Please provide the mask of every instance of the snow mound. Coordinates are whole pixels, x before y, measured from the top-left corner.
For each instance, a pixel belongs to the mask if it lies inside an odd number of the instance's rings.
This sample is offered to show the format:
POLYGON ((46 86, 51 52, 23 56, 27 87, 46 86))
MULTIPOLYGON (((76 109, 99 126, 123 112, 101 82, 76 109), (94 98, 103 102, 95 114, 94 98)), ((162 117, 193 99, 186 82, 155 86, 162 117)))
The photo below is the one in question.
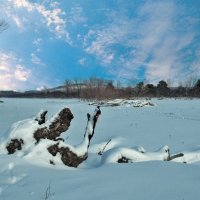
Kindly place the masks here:
POLYGON ((111 149, 107 151, 103 154, 102 161, 102 163, 120 163, 124 162, 124 163, 128 162, 132 163, 135 162, 154 161, 160 160, 161 161, 166 161, 168 157, 169 153, 168 155, 169 148, 168 146, 164 146, 164 147, 154 152, 145 152, 143 147, 142 149, 142 147, 134 149, 135 148, 128 148, 124 147, 111 149))
POLYGON ((29 152, 33 148, 35 143, 35 139, 33 137, 33 132, 37 130, 39 127, 38 123, 33 119, 28 119, 14 123, 11 127, 9 135, 7 139, 0 144, 0 150, 1 148, 0 154, 7 154, 6 147, 8 145, 8 141, 15 139, 20 140, 22 137, 23 139, 23 150, 19 152, 18 151, 18 155, 26 154, 26 152, 29 152))
POLYGON ((182 154, 183 152, 184 156, 174 159, 175 162, 188 163, 188 164, 199 163, 200 161, 200 147, 197 147, 197 148, 190 150, 184 151, 183 149, 182 154))

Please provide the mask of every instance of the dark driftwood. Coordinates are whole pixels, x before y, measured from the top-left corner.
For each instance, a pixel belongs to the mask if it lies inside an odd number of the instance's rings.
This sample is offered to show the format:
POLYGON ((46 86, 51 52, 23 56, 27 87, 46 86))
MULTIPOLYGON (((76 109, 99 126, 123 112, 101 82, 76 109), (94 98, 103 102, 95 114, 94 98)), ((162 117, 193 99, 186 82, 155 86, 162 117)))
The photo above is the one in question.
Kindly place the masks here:
POLYGON ((41 125, 45 123, 46 121, 46 115, 48 111, 44 111, 40 113, 38 117, 39 118, 34 119, 39 122, 37 123, 40 125, 41 125))
POLYGON ((120 163, 130 163, 131 161, 132 160, 126 157, 122 156, 123 157, 119 158, 117 162, 120 163))
POLYGON ((103 149, 98 152, 98 155, 103 155, 104 152, 107 146, 111 141, 111 139, 109 139, 109 140, 105 145, 103 148, 103 149))
POLYGON ((21 150, 22 148, 22 146, 24 143, 22 139, 11 139, 10 143, 8 143, 8 146, 7 144, 6 148, 8 152, 8 154, 12 154, 15 153, 16 150, 21 150))
MULTIPOLYGON (((73 115, 70 110, 69 108, 65 108, 60 111, 60 112, 53 122, 47 127, 47 126, 40 128, 39 129, 35 131, 33 135, 37 142, 37 144, 40 140, 41 139, 45 139, 54 140, 56 141, 61 134, 63 132, 67 131, 70 125, 72 118, 73 120, 73 115)), ((45 113, 44 117, 46 115, 45 113)))
MULTIPOLYGON (((166 151, 168 152, 168 156, 166 160, 165 158, 165 161, 170 161, 174 159, 179 157, 183 157, 185 155, 183 153, 179 153, 171 156, 170 154, 170 150, 166 151)), ((119 158, 117 162, 120 163, 128 163, 132 162, 130 158, 122 156, 123 157, 119 158)))
POLYGON ((167 161, 170 161, 174 159, 179 157, 183 157, 185 155, 182 153, 178 153, 180 154, 176 154, 172 156, 168 156, 167 161))

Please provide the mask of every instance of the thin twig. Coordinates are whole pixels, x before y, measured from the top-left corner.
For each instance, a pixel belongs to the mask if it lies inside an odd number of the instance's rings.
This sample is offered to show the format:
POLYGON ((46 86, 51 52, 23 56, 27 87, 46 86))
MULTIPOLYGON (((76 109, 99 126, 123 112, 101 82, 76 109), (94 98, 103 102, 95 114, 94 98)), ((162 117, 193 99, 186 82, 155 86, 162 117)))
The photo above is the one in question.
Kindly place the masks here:
POLYGON ((103 149, 97 154, 99 155, 103 155, 104 152, 107 146, 111 141, 111 139, 109 139, 109 140, 105 145, 103 149))
POLYGON ((51 182, 49 182, 49 184, 45 192, 44 200, 48 200, 49 199, 56 194, 54 193, 52 193, 51 190, 51 182))

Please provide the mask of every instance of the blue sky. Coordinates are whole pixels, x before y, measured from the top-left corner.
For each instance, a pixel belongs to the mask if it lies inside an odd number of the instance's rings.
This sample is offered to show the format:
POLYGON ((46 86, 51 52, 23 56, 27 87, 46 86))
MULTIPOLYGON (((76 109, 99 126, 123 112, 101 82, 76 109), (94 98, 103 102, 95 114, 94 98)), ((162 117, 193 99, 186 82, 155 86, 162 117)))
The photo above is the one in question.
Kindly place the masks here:
POLYGON ((0 90, 5 90, 9 89, 20 90, 39 89, 43 87, 53 87, 64 83, 64 79, 86 79, 91 76, 97 76, 101 78, 117 80, 127 83, 135 83, 141 81, 151 82, 155 84, 161 80, 169 80, 174 85, 196 79, 200 77, 200 0, 100 0, 67 0, 63 1, 43 0, 0 0, 0 19, 7 21, 9 25, 8 29, 0 34, 0 90))

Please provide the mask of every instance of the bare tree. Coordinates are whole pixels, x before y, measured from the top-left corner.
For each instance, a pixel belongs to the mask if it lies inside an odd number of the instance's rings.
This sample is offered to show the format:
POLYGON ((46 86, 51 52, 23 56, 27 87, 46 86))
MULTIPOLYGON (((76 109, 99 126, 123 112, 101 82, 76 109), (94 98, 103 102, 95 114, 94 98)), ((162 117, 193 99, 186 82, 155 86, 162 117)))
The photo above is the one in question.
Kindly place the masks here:
POLYGON ((8 27, 7 21, 6 23, 4 20, 0 20, 0 33, 7 29, 8 27))
POLYGON ((117 80, 117 84, 116 88, 119 89, 121 89, 122 85, 121 81, 119 80, 117 80))
POLYGON ((74 77, 74 82, 76 93, 77 91, 78 98, 80 98, 82 92, 82 88, 84 85, 83 81, 81 79, 75 78, 74 77))
POLYGON ((173 86, 173 81, 171 79, 167 79, 166 84, 167 82, 167 85, 169 88, 173 86))
POLYGON ((185 82, 184 86, 187 88, 191 88, 195 86, 195 84, 197 81, 198 80, 196 76, 192 75, 188 77, 185 82))
POLYGON ((70 95, 70 93, 72 82, 72 81, 68 79, 66 79, 64 83, 67 97, 71 96, 70 95))

